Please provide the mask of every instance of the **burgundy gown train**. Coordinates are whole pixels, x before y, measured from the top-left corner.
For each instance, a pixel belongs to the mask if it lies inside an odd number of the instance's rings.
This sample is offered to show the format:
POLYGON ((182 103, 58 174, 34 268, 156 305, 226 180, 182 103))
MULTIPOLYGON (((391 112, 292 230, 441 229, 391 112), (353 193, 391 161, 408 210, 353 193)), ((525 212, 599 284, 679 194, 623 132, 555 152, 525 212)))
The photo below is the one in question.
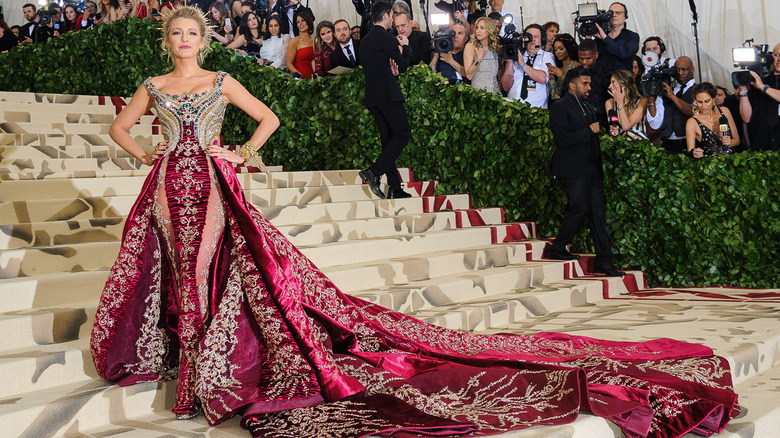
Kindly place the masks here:
POLYGON ((238 413, 255 436, 288 437, 432 436, 481 435, 538 425, 560 424, 574 421, 580 412, 589 412, 615 422, 630 437, 676 437, 692 431, 706 436, 722 430, 738 410, 727 362, 704 346, 665 339, 639 343, 614 342, 554 333, 527 335, 480 335, 447 330, 342 293, 246 200, 230 163, 208 156, 205 145, 217 142, 226 105, 220 90, 225 73, 219 72, 213 89, 199 94, 169 95, 156 90, 150 80, 144 81, 153 96, 162 127, 170 145, 164 158, 157 161, 128 217, 118 258, 111 271, 100 301, 91 340, 94 363, 101 377, 121 385, 178 378, 176 413, 192 413, 198 400, 209 423, 214 425, 238 413))

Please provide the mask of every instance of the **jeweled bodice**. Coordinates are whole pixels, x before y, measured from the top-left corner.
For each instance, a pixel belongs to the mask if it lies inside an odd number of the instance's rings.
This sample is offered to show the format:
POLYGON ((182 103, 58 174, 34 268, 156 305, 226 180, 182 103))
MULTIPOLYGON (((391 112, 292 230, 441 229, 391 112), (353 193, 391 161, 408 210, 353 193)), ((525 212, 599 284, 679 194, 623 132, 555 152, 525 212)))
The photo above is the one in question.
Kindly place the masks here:
POLYGON ((222 83, 227 73, 219 71, 213 87, 206 91, 194 94, 187 93, 175 95, 168 94, 157 90, 150 78, 145 79, 144 84, 153 96, 163 134, 169 143, 166 153, 194 151, 198 148, 204 150, 211 144, 218 141, 226 107, 222 93, 222 83), (188 141, 180 142, 184 138, 195 138, 197 142, 188 141))

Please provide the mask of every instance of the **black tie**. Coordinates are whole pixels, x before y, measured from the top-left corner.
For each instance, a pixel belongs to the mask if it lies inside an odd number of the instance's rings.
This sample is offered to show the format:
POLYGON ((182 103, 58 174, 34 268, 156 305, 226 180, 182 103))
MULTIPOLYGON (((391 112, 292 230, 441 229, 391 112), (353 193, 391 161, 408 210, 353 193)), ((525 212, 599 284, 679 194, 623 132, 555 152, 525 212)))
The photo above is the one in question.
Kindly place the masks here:
MULTIPOLYGON (((528 96, 528 87, 530 79, 529 75, 524 72, 524 76, 520 95, 521 99, 526 99, 528 96)), ((527 64, 533 66, 538 53, 534 55, 529 57, 527 64)))
POLYGON ((681 85, 681 86, 680 90, 676 93, 676 97, 682 99, 683 93, 684 95, 685 85, 681 85))
POLYGON ((345 46, 347 53, 348 58, 353 67, 354 66, 356 65, 355 59, 349 45, 347 46, 345 46))

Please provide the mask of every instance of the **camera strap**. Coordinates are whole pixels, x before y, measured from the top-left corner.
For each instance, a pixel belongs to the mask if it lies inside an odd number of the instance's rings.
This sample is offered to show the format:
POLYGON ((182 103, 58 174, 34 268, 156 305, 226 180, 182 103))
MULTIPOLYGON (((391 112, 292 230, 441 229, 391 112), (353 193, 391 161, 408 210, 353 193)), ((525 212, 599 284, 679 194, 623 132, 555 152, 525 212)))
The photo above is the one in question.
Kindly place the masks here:
MULTIPOLYGON (((520 96, 521 99, 527 99, 529 90, 536 91, 536 82, 531 79, 527 73, 523 72, 524 75, 523 80, 520 96)), ((529 65, 533 68, 536 59, 540 52, 529 56, 527 63, 529 65)))

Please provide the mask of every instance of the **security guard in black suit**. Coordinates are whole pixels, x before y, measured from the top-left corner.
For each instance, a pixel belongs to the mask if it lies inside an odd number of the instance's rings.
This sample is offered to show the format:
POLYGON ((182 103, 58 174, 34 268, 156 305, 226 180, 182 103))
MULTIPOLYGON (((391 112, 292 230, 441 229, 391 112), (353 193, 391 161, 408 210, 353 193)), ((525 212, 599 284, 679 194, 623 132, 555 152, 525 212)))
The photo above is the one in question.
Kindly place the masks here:
POLYGON ((400 178, 396 169, 396 161, 411 137, 408 116, 404 107, 404 97, 396 78, 396 74, 405 72, 411 58, 411 51, 406 37, 402 35, 395 37, 388 31, 392 25, 392 7, 390 3, 382 1, 374 4, 371 11, 374 25, 367 35, 361 39, 359 53, 365 79, 365 105, 373 115, 381 137, 382 151, 374 164, 360 172, 361 179, 368 184, 373 192, 382 199, 386 197, 379 187, 379 181, 382 175, 387 175, 388 189, 387 198, 407 198, 412 195, 402 190, 400 178))
POLYGON ((588 219, 596 251, 595 272, 600 272, 610 276, 621 276, 625 274, 614 269, 611 263, 613 255, 606 227, 606 201, 603 184, 603 171, 598 134, 600 127, 594 108, 586 101, 590 91, 590 72, 582 67, 571 70, 567 74, 563 84, 568 93, 553 104, 550 110, 550 125, 556 144, 551 167, 553 176, 561 182, 567 197, 567 208, 558 234, 548 251, 548 258, 563 260, 575 260, 580 256, 569 253, 566 248, 573 238, 585 219, 588 219))

